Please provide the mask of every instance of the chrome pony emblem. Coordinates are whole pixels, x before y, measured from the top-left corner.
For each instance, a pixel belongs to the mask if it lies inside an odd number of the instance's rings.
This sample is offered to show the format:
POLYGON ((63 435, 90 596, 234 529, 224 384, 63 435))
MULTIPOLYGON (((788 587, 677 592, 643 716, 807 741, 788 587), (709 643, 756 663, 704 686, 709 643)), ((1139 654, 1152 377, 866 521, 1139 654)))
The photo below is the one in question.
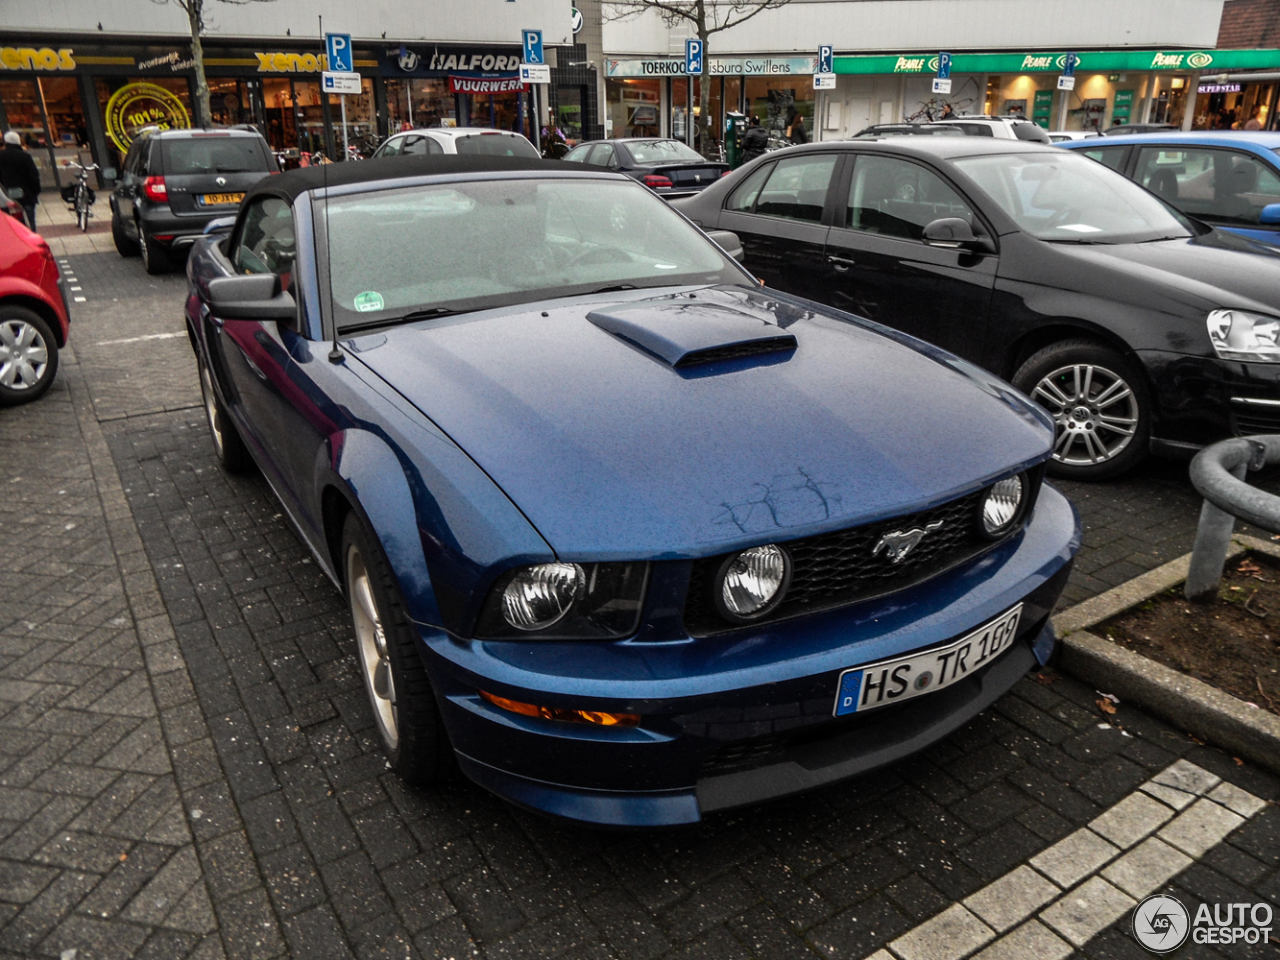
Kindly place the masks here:
POLYGON ((923 527, 917 527, 907 530, 892 531, 883 535, 872 550, 872 556, 878 556, 882 551, 886 551, 888 557, 892 563, 899 563, 909 555, 927 534, 941 528, 945 525, 944 521, 938 520, 923 527))

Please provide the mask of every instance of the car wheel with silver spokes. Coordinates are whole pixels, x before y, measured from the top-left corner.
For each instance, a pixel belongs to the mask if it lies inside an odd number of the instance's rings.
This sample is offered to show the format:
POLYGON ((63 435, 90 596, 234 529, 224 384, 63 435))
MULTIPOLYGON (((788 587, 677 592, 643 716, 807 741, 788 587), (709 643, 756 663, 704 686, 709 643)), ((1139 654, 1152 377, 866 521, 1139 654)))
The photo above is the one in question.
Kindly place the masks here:
POLYGON ((432 686, 415 645, 414 629, 407 615, 383 551, 354 511, 348 513, 343 525, 341 557, 343 580, 352 620, 356 657, 380 738, 391 768, 407 781, 424 782, 438 777, 450 752, 432 686))
POLYGON ((1050 472, 1057 476, 1078 479, 1108 479, 1129 469, 1145 456, 1150 432, 1150 417, 1145 380, 1118 352, 1093 342, 1080 340, 1057 343, 1036 353, 1025 362, 1014 377, 1014 383, 1052 416, 1055 424, 1055 437, 1050 472))
POLYGON ((34 312, 23 307, 6 306, 0 308, 0 406, 14 405, 35 400, 49 388, 56 373, 58 362, 58 346, 48 323, 34 312))

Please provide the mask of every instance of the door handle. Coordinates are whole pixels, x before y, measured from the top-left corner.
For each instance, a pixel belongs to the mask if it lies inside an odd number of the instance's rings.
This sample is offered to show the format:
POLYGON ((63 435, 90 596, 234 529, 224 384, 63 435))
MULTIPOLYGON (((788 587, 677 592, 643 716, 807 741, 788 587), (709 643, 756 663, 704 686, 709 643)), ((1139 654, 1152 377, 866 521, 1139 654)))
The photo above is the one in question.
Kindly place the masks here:
POLYGON ((847 267, 857 265, 854 260, 832 255, 828 255, 826 259, 830 263, 843 265, 847 267))

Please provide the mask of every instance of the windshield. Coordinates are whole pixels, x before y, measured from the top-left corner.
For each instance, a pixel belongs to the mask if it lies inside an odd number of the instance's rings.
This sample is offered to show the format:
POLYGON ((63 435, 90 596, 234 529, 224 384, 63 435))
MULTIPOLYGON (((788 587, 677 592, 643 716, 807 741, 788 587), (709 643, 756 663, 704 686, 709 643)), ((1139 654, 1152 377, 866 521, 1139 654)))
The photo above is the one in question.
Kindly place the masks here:
MULTIPOLYGON (((345 330, 397 320, 411 313, 439 314, 509 305, 590 292, 609 287, 626 289, 687 284, 742 283, 744 275, 708 241, 647 189, 634 182, 569 179, 490 180, 406 187, 335 198, 328 201, 331 285, 338 327, 345 330)), ((325 218, 325 203, 319 200, 313 205, 318 219, 325 218)))
POLYGON ((977 183, 1024 232, 1040 239, 1055 242, 1092 243, 1124 243, 1187 237, 1195 234, 1186 220, 1143 188, 1101 164, 1070 151, 1056 150, 1050 153, 990 155, 955 159, 955 165, 977 183))
POLYGON ((269 170, 265 153, 256 138, 247 137, 207 136, 198 135, 189 139, 176 139, 164 141, 166 154, 164 167, 166 175, 193 175, 213 173, 264 172, 269 170))
POLYGON ((539 158, 539 154, 530 141, 521 135, 495 134, 480 134, 458 137, 456 141, 456 150, 458 154, 469 155, 508 156, 539 158))
POLYGON ((657 140, 653 141, 634 141, 625 143, 636 164, 653 164, 667 162, 700 161, 705 159, 696 151, 684 144, 673 140, 657 140))

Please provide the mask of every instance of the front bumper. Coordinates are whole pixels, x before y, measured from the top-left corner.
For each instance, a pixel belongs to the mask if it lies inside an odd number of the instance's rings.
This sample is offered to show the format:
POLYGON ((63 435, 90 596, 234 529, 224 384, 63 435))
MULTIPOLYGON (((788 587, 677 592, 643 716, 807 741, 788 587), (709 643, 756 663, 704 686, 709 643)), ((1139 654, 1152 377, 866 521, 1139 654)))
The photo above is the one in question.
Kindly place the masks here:
MULTIPOLYGON (((865 603, 712 637, 659 643, 521 643, 461 640, 421 626, 422 649, 461 768, 477 783, 527 808, 584 822, 619 826, 660 826, 697 822, 704 814, 827 785, 908 756, 953 731, 999 698, 1034 664, 1047 662, 1055 643, 1049 616, 1064 586, 1081 537, 1078 518, 1070 502, 1046 484, 1027 528, 1008 542, 921 585, 865 603), (846 668, 941 645, 992 619, 1018 602, 1025 604, 1019 634, 1009 652, 957 684, 894 706, 838 719, 832 717, 838 675, 846 668), (478 689, 527 703, 642 714, 639 728, 605 728, 526 717, 502 710, 477 696, 478 689)), ((664 603, 660 590, 650 589, 649 605, 664 603)), ((646 618, 672 612, 649 609, 646 618)))
POLYGON ((1228 437, 1280 432, 1280 364, 1230 361, 1158 351, 1138 351, 1153 383, 1157 418, 1152 445, 1158 450, 1162 447, 1184 448, 1189 452, 1228 437))

